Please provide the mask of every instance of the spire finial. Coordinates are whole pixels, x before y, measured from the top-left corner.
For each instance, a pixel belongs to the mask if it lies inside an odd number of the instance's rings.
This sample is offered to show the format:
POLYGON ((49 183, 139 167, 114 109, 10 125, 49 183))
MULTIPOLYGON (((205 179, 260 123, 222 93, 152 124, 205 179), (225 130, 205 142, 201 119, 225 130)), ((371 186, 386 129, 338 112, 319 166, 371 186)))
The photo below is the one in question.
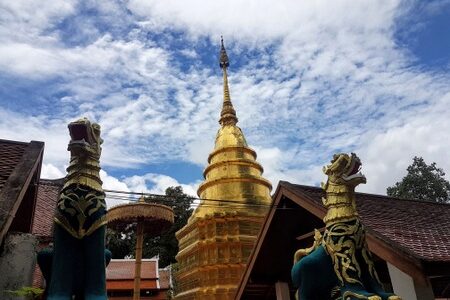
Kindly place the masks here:
POLYGON ((219 62, 221 68, 227 68, 229 66, 229 62, 227 54, 225 49, 223 40, 223 36, 221 36, 221 46, 219 62))
POLYGON ((142 194, 138 200, 139 203, 145 203, 145 199, 143 191, 142 194))
POLYGON ((227 125, 235 125, 238 121, 236 114, 231 101, 228 84, 227 73, 227 67, 229 66, 229 62, 227 54, 225 49, 223 40, 223 36, 221 36, 221 46, 219 64, 223 71, 224 97, 223 101, 223 105, 219 122, 222 126, 227 125))

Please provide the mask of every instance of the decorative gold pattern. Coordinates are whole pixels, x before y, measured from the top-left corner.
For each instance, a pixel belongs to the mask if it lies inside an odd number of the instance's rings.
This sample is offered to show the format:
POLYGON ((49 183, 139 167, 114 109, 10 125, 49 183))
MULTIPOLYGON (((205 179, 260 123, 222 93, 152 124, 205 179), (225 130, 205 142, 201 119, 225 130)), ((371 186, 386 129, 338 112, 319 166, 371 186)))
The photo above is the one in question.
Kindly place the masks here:
POLYGON ((89 235, 100 227, 106 224, 106 219, 104 215, 91 224, 86 227, 86 220, 101 209, 106 210, 105 195, 93 190, 90 191, 86 190, 87 194, 82 194, 80 195, 71 189, 67 189, 60 194, 57 206, 58 208, 58 212, 64 212, 56 214, 55 221, 69 232, 73 236, 79 239, 83 238, 85 235, 89 235), (65 215, 76 218, 78 225, 77 229, 73 228, 65 215))
POLYGON ((175 275, 178 288, 176 300, 191 299, 233 299, 237 286, 255 242, 265 216, 270 208, 271 202, 270 192, 272 187, 270 183, 262 177, 263 168, 256 161, 256 152, 249 147, 241 130, 236 124, 238 120, 230 98, 227 75, 228 59, 222 40, 220 56, 220 66, 223 72, 224 88, 223 105, 219 122, 221 126, 216 137, 214 151, 209 155, 208 164, 204 172, 205 181, 200 185, 197 193, 202 200, 185 226, 176 233, 180 249, 177 255, 179 270, 175 275), (210 201, 211 199, 228 201, 210 201))
MULTIPOLYGON (((335 274, 341 286, 342 299, 349 300, 357 299, 372 300, 381 300, 381 297, 365 290, 364 284, 361 280, 362 271, 359 263, 363 262, 373 280, 371 284, 380 284, 377 294, 383 293, 383 298, 387 299, 387 294, 383 292, 369 251, 367 247, 364 228, 360 221, 356 208, 354 189, 358 185, 366 182, 366 178, 359 171, 361 163, 358 157, 353 153, 349 155, 342 153, 334 155, 330 165, 324 166, 323 171, 328 177, 327 182, 321 186, 326 192, 326 198, 322 199, 324 205, 328 210, 323 220, 326 226, 322 239, 321 244, 325 251, 331 258, 335 274)), ((298 260, 298 254, 308 254, 317 248, 317 237, 311 248, 298 250, 294 257, 294 265, 298 260)), ((401 300, 398 296, 392 295, 388 299, 401 300)))
POLYGON ((340 282, 345 282, 363 284, 358 280, 361 276, 361 269, 356 258, 356 253, 357 249, 361 249, 363 247, 364 239, 364 233, 363 228, 358 219, 356 219, 354 223, 346 224, 348 223, 336 223, 327 228, 324 234, 322 244, 327 252, 331 257, 333 261, 334 270, 340 282), (352 277, 351 273, 358 274, 356 278, 352 277))
POLYGON ((70 163, 67 169, 68 174, 67 175, 63 190, 72 185, 81 186, 85 186, 100 192, 103 192, 102 185, 99 174, 100 168, 99 161, 101 153, 101 144, 103 141, 100 137, 100 125, 95 123, 91 124, 89 120, 85 118, 82 118, 68 125, 72 138, 69 144, 68 149, 71 153, 70 163))
POLYGON ((361 164, 359 159, 353 152, 351 157, 345 153, 334 155, 330 165, 323 168, 324 173, 329 176, 326 183, 321 186, 326 192, 326 198, 323 198, 324 205, 327 209, 327 213, 324 218, 324 222, 328 227, 331 223, 352 220, 358 217, 356 209, 354 190, 356 186, 362 183, 366 183, 366 178, 362 174, 358 172, 361 164))
POLYGON ((58 200, 57 209, 54 219, 55 222, 76 238, 80 239, 87 235, 89 235, 99 228, 107 223, 105 215, 106 211, 105 195, 103 191, 99 173, 100 169, 99 161, 101 153, 101 144, 103 141, 100 137, 100 126, 95 123, 91 123, 87 118, 82 118, 68 125, 71 138, 67 149, 71 152, 70 166, 67 169, 67 175, 58 200))
POLYGON ((351 300, 350 296, 351 296, 357 299, 370 300, 382 300, 381 297, 377 296, 371 296, 367 297, 363 295, 358 294, 350 291, 346 291, 343 296, 343 299, 347 300, 351 300))
POLYGON ((82 239, 84 236, 88 236, 94 232, 96 230, 102 226, 107 224, 106 216, 103 216, 98 219, 86 230, 82 228, 81 228, 77 231, 73 229, 68 220, 64 216, 60 215, 56 216, 58 217, 54 217, 54 221, 63 228, 74 237, 78 239, 82 239))
POLYGON ((294 255, 294 264, 295 264, 303 257, 308 255, 315 250, 322 244, 322 240, 323 238, 319 230, 315 229, 314 238, 314 242, 312 246, 308 248, 302 249, 297 250, 294 255))
MULTIPOLYGON (((340 287, 338 286, 336 286, 331 289, 330 296, 331 300, 340 300, 342 299, 340 291, 340 287)), ((296 292, 296 299, 298 300, 298 295, 296 292)))
MULTIPOLYGON (((330 165, 323 168, 324 173, 329 176, 326 183, 322 185, 326 192, 326 196, 323 200, 324 205, 328 208, 324 221, 326 228, 323 239, 322 244, 326 251, 332 259, 335 274, 343 287, 346 283, 364 286, 360 280, 361 276, 361 268, 356 257, 357 252, 361 253, 372 277, 379 282, 378 275, 377 275, 366 244, 364 228, 360 222, 356 208, 354 190, 356 186, 362 183, 366 183, 366 178, 359 171, 361 163, 358 157, 353 152, 350 156, 344 153, 334 155, 330 165)), ((350 296, 357 299, 382 300, 379 296, 367 296, 346 290, 343 295, 343 299, 352 299, 350 296)))

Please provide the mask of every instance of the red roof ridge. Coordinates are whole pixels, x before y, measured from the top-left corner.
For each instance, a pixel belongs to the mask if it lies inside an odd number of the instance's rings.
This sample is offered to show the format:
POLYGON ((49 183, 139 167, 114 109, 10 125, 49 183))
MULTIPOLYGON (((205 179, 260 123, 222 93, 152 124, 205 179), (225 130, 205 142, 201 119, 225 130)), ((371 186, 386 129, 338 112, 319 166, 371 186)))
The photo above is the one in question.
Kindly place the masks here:
POLYGON ((57 186, 62 185, 65 178, 63 176, 62 178, 52 179, 48 179, 40 178, 39 181, 39 185, 48 185, 57 186))
MULTIPOLYGON (((413 199, 402 198, 379 194, 370 193, 362 192, 355 192, 356 195, 363 196, 367 196, 379 198, 383 198, 383 200, 396 200, 413 202, 417 202, 421 204, 443 205, 449 205, 450 207, 450 203, 443 203, 435 202, 427 200, 413 199)), ((287 181, 280 181, 280 185, 285 185, 283 186, 289 185, 295 187, 319 190, 324 192, 322 188, 317 186, 313 186, 298 184, 294 184, 287 181)))
POLYGON ((368 196, 380 198, 384 198, 385 200, 389 199, 402 201, 415 202, 423 204, 442 205, 450 205, 450 203, 444 203, 436 202, 428 200, 422 199, 424 200, 417 199, 413 199, 394 197, 386 195, 375 194, 367 193, 357 192, 354 194, 364 196, 368 196))
POLYGON ((47 184, 45 185, 57 184, 61 181, 63 181, 65 177, 60 177, 62 178, 55 178, 51 179, 45 178, 39 178, 39 184, 47 184))
MULTIPOLYGON (((450 223, 448 217, 450 214, 450 205, 448 204, 398 198, 388 196, 365 193, 355 193, 358 204, 358 211, 364 224, 372 236, 401 251, 408 256, 412 256, 423 261, 435 261, 450 262, 450 248, 448 242, 450 235, 450 223)), ((279 185, 283 188, 297 195, 310 203, 318 206, 322 212, 326 210, 322 204, 321 197, 326 194, 321 188, 317 187, 292 184, 283 180, 279 185)), ((275 197, 280 191, 278 187, 275 197)))
MULTIPOLYGON (((128 258, 124 259, 111 259, 111 262, 124 262, 135 261, 135 258, 128 258)), ((142 258, 141 262, 142 261, 159 261, 159 259, 157 258, 142 258)))
POLYGON ((28 145, 32 142, 34 141, 27 142, 17 141, 4 139, 0 139, 0 143, 6 143, 20 145, 28 145))

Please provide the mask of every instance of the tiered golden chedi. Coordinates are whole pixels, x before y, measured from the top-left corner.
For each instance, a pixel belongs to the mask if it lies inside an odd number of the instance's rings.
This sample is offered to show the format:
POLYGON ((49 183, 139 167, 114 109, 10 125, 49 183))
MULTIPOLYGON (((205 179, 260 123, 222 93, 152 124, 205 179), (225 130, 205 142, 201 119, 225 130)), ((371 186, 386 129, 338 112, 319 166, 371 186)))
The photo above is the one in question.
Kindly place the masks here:
POLYGON ((224 100, 219 123, 221 127, 216 135, 215 147, 208 159, 209 164, 204 172, 205 181, 200 185, 198 192, 201 202, 185 226, 176 233, 180 249, 177 255, 178 269, 175 275, 177 283, 176 300, 193 299, 234 299, 235 293, 265 216, 269 209, 271 202, 270 192, 272 187, 270 183, 262 177, 263 168, 256 161, 256 152, 249 147, 241 130, 236 124, 238 120, 230 98, 227 77, 228 58, 222 41, 220 57, 220 65, 223 71, 224 89, 224 100))

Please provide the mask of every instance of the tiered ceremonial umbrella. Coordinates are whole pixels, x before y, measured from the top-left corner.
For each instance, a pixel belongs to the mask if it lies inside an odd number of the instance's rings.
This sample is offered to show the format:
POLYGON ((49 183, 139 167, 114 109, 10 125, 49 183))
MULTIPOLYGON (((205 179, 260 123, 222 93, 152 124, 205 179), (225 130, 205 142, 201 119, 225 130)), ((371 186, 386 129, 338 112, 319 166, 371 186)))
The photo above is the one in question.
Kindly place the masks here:
POLYGON ((170 207, 160 204, 145 202, 143 195, 137 202, 115 206, 108 210, 107 214, 108 226, 109 227, 117 231, 122 231, 129 225, 133 223, 137 225, 136 240, 135 269, 134 287, 133 300, 140 300, 140 290, 141 268, 142 255, 143 237, 144 233, 153 236, 159 235, 165 230, 169 228, 174 222, 174 215, 173 211, 170 207))

